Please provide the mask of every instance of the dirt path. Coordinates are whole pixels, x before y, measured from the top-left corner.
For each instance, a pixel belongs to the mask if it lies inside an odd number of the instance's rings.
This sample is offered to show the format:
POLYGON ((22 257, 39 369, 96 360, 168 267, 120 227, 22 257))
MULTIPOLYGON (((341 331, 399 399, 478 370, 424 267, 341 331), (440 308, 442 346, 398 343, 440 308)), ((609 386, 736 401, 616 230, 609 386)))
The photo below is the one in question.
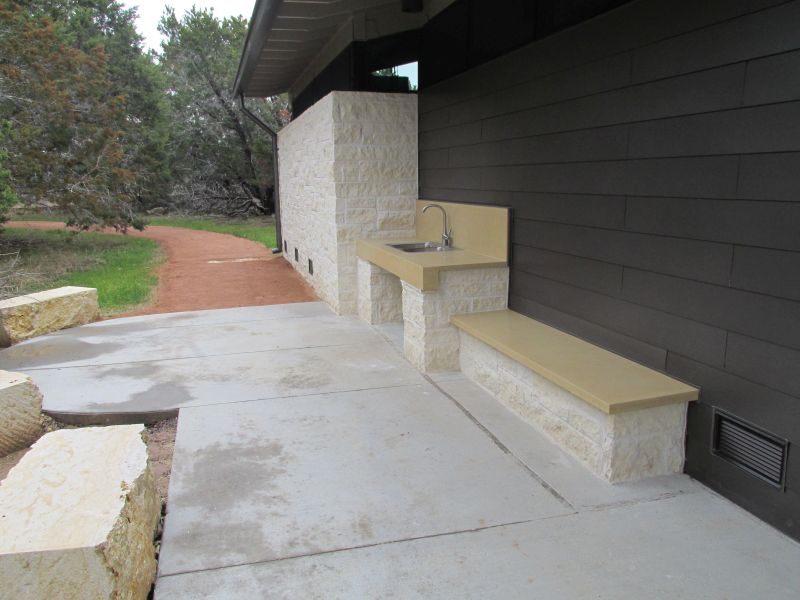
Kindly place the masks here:
MULTIPOLYGON (((208 309, 301 302, 318 300, 313 291, 283 258, 275 256, 261 244, 231 235, 166 226, 148 226, 144 232, 131 231, 128 235, 155 240, 161 244, 168 257, 159 269, 159 280, 154 304, 118 316, 125 316, 208 309)), ((21 227, 39 229, 57 229, 65 227, 62 223, 29 221, 16 221, 5 224, 10 227, 21 227)))

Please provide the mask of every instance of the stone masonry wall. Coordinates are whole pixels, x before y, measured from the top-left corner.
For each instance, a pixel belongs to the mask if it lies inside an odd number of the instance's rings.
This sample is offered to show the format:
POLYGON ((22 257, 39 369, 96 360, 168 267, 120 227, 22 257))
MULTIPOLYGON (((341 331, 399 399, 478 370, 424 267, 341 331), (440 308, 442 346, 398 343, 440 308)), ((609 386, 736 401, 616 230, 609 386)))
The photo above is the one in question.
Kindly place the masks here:
POLYGON ((687 403, 681 403, 608 415, 467 333, 460 331, 460 365, 463 373, 488 391, 509 409, 544 433, 560 446, 577 458, 598 476, 613 483, 681 472, 685 458, 684 447, 687 403))
POLYGON ((358 258, 357 263, 358 301, 358 314, 361 319, 370 324, 375 325, 385 323, 402 322, 402 289, 400 279, 395 275, 365 260, 358 258))
POLYGON ((424 292, 402 281, 402 305, 404 325, 404 352, 409 361, 423 373, 459 369, 459 343, 458 330, 449 322, 452 315, 503 309, 507 307, 508 291, 508 267, 444 271, 439 274, 439 290, 424 292))
POLYGON ((283 237, 288 245, 287 259, 314 288, 321 298, 340 314, 355 314, 357 310, 357 266, 355 245, 356 239, 407 237, 414 235, 415 204, 417 197, 417 100, 415 95, 359 92, 332 92, 279 132, 279 159, 283 237), (309 274, 308 259, 313 260, 314 274, 309 274), (299 260, 293 259, 297 247, 299 260))

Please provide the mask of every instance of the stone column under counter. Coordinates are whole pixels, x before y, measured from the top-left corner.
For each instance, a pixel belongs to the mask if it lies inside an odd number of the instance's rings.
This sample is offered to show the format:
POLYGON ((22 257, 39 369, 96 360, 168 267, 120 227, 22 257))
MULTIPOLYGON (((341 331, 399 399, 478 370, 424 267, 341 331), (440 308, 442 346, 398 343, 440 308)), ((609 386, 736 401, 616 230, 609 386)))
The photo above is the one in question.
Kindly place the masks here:
POLYGON ((452 315, 503 309, 507 307, 509 272, 508 267, 481 268, 443 271, 439 273, 439 288, 431 291, 423 291, 407 282, 402 280, 402 314, 404 325, 404 355, 420 371, 427 373, 459 369, 459 331, 449 322, 452 315))
POLYGON ((358 314, 361 319, 370 324, 374 325, 386 323, 402 322, 403 318, 402 303, 402 288, 400 280, 397 276, 366 260, 359 258, 357 262, 358 314))

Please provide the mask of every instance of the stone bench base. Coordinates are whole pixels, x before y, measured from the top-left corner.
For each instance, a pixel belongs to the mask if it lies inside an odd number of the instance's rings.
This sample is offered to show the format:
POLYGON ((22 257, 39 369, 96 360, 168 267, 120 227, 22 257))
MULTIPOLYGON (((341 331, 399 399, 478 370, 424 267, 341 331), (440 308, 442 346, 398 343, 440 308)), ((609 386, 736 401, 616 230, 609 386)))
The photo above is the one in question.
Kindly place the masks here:
POLYGON ((0 371, 0 456, 5 456, 13 452, 29 446, 40 437, 42 429, 41 414, 42 396, 38 389, 28 376, 20 373, 5 371, 0 371))
POLYGON ((0 347, 4 347, 20 341, 62 329, 92 322, 99 317, 97 289, 71 286, 54 289, 0 301, 0 347))
POLYGON ((22 600, 49 598, 146 599, 156 573, 154 534, 160 515, 160 503, 147 459, 147 450, 141 436, 143 429, 141 424, 55 431, 42 437, 11 471, 0 488, 0 596, 22 600))
POLYGON ((460 368, 466 376, 483 387, 517 415, 543 432, 561 447, 577 458, 599 477, 613 483, 682 472, 685 455, 685 434, 687 403, 682 402, 609 414, 598 409, 518 362, 465 332, 460 330, 460 368))

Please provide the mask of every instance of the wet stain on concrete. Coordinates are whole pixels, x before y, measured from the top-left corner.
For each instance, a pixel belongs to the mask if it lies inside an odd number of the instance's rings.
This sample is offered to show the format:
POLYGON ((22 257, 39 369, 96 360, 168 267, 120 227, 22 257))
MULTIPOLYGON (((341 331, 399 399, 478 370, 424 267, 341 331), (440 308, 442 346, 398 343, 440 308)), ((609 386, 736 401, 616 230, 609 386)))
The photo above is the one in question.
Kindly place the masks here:
POLYGON ((36 367, 42 367, 60 363, 86 360, 99 357, 122 348, 123 344, 106 342, 100 343, 90 343, 71 337, 49 337, 12 347, 0 353, 0 359, 5 369, 20 369, 36 367))
POLYGON ((333 368, 322 360, 311 360, 302 365, 290 367, 285 370, 278 382, 279 385, 292 389, 309 389, 320 388, 330 384, 332 380, 328 374, 333 368))
POLYGON ((195 399, 186 387, 174 382, 165 382, 151 385, 147 390, 130 395, 129 399, 121 402, 94 403, 88 404, 88 409, 92 412, 135 412, 158 411, 178 407, 190 401, 195 399))

